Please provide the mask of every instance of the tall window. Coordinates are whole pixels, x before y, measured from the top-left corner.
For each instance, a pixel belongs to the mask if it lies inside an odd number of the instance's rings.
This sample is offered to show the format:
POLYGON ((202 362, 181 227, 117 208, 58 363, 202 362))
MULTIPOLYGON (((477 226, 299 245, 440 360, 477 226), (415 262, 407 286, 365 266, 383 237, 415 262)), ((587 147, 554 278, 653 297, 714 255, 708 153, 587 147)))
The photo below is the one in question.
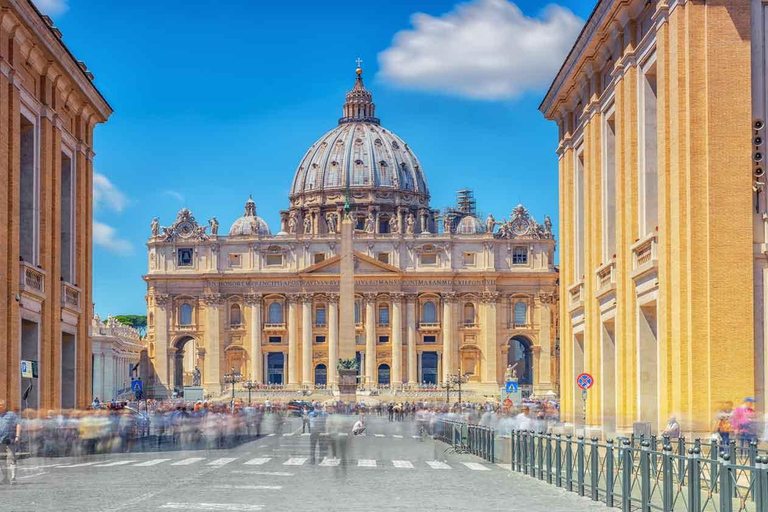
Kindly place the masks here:
POLYGON ((437 323, 436 316, 436 307, 435 302, 429 301, 424 303, 423 310, 423 315, 422 319, 424 323, 437 323))
POLYGON ((324 305, 317 305, 315 312, 315 324, 318 326, 322 326, 326 325, 326 310, 324 305))
POLYGON ((193 262, 193 249, 189 248, 179 248, 178 251, 178 266, 192 266, 193 262))
POLYGON ((575 271, 574 282, 579 282, 584 274, 584 248, 585 244, 584 231, 584 214, 585 210, 584 199, 584 155, 583 148, 577 152, 576 157, 574 184, 574 198, 575 242, 574 246, 575 250, 575 271))
POLYGON ((475 309, 474 304, 470 303, 466 303, 464 306, 464 320, 465 324, 475 324, 475 309))
POLYGON ((513 264, 518 265, 528 264, 528 250, 527 246, 514 246, 513 249, 513 264))
POLYGON ((278 302, 274 302, 270 304, 268 312, 269 323, 274 324, 278 324, 283 323, 283 311, 282 304, 278 302))
POLYGON ((242 323, 241 312, 241 307, 237 304, 233 304, 230 308, 230 324, 233 326, 237 326, 242 323))
POLYGON ((525 303, 521 302, 517 302, 514 307, 514 321, 515 325, 523 325, 527 324, 527 307, 525 303))
POLYGON ((389 229, 389 217, 386 217, 383 216, 379 217, 379 233, 386 234, 390 232, 389 229))
POLYGON ((389 308, 387 304, 383 304, 379 306, 379 318, 378 323, 382 325, 388 325, 390 321, 389 318, 389 308))
POLYGON ((180 310, 179 324, 182 325, 187 326, 192 324, 192 307, 189 303, 185 303, 181 305, 180 310))
POLYGON ((641 121, 640 125, 641 133, 641 177, 640 233, 644 236, 653 233, 658 223, 658 182, 657 159, 657 79, 655 58, 651 57, 651 62, 643 66, 643 73, 641 79, 640 109, 641 121))
POLYGON ((73 236, 74 216, 74 188, 72 166, 72 160, 68 155, 62 152, 61 155, 61 180, 60 229, 60 263, 61 277, 63 281, 72 283, 74 279, 72 270, 73 266, 73 244, 74 240, 73 236))
POLYGON ((354 306, 354 320, 356 324, 360 323, 360 305, 359 301, 355 301, 354 306))
POLYGON ((612 107, 607 116, 604 126, 603 199, 602 203, 603 213, 603 239, 604 243, 603 254, 603 263, 608 262, 616 251, 616 238, 615 234, 616 228, 615 222, 616 214, 615 194, 616 180, 616 136, 615 115, 612 107))
POLYGON ((36 127, 26 116, 20 115, 20 169, 21 173, 20 180, 20 222, 19 229, 20 255, 23 260, 31 264, 36 264, 37 260, 36 254, 37 250, 35 241, 38 228, 37 224, 38 197, 36 162, 36 127))

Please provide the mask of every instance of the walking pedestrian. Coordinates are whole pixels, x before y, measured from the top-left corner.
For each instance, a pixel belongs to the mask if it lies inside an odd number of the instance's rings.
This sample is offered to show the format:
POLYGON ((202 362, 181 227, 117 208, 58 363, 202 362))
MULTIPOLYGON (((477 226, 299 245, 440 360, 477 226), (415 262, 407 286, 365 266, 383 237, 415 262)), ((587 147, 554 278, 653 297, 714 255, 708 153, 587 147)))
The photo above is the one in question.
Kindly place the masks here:
POLYGON ((302 433, 306 433, 305 432, 310 430, 310 425, 309 410, 307 406, 305 405, 302 410, 301 419, 302 417, 302 433))
POLYGON ((13 411, 7 410, 6 402, 0 398, 0 446, 4 447, 6 455, 6 471, 0 483, 7 483, 11 485, 16 484, 16 466, 17 462, 16 455, 16 445, 20 442, 21 430, 21 423, 18 415, 13 411))
POLYGON ((731 425, 739 440, 740 446, 744 448, 748 447, 750 442, 757 439, 757 429, 754 406, 755 399, 751 397, 746 397, 742 405, 735 409, 731 421, 731 425))

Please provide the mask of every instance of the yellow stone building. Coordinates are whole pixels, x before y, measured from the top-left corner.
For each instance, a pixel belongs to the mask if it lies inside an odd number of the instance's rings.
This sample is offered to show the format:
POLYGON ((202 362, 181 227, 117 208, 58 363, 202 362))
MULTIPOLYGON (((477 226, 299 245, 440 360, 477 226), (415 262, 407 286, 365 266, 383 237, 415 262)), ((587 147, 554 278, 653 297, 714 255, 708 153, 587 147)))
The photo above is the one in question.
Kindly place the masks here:
MULTIPOLYGON (((755 303, 753 287, 753 221, 765 211, 765 192, 754 178, 751 50, 754 10, 756 26, 764 23, 765 5, 759 1, 702 2, 678 0, 600 0, 539 107, 543 114, 559 126, 560 235, 561 249, 561 384, 564 416, 570 424, 582 425, 582 394, 576 385, 576 376, 586 371, 596 378, 586 397, 586 425, 609 433, 632 431, 634 422, 646 422, 657 433, 671 415, 676 415, 685 430, 710 431, 716 411, 726 403, 735 404, 763 389, 762 341, 755 341, 755 303)), ((759 237, 764 245, 761 216, 759 237)))
POLYGON ((96 124, 105 122, 112 113, 111 108, 92 83, 93 76, 82 61, 77 61, 63 43, 61 32, 27 0, 0 0, 0 227, 0 396, 13 408, 60 408, 83 407, 91 401, 91 352, 90 331, 92 312, 92 187, 93 131, 96 124), (21 378, 21 360, 38 362, 38 378, 21 378))
POLYGON ((509 364, 526 392, 543 394, 557 389, 556 357, 557 274, 553 261, 555 242, 548 217, 539 225, 523 206, 516 207, 508 220, 478 219, 471 191, 461 191, 457 205, 441 213, 430 208, 426 176, 412 149, 399 137, 379 124, 371 93, 364 87, 360 68, 353 88, 347 95, 338 125, 312 144, 293 175, 288 209, 281 213, 281 227, 276 235, 257 214, 255 201, 248 199, 243 216, 234 221, 227 234, 220 234, 216 217, 201 226, 188 209, 181 210, 172 226, 161 228, 156 218, 148 244, 148 341, 155 374, 149 391, 157 396, 193 383, 198 376, 207 393, 218 396, 231 369, 256 382, 294 388, 333 388, 337 383, 336 367, 340 345, 359 360, 360 383, 366 388, 401 389, 426 384, 437 385, 458 372, 469 374, 467 389, 497 397, 509 364), (354 305, 343 319, 344 305, 339 302, 342 237, 339 230, 346 200, 354 223, 354 305))

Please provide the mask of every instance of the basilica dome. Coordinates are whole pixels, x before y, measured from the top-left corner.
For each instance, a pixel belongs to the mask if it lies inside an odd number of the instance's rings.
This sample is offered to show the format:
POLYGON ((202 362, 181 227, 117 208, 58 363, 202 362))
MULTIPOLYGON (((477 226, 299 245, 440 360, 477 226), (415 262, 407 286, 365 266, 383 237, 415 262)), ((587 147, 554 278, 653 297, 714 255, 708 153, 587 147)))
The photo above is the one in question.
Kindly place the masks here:
POLYGON ((244 215, 236 220, 232 225, 229 232, 230 236, 270 235, 271 233, 267 223, 261 218, 256 215, 256 204, 250 196, 245 205, 245 211, 244 215))
POLYGON ((473 215, 467 215, 462 217, 456 228, 456 234, 484 234, 486 231, 485 227, 479 219, 473 215))
POLYGON ((344 201, 344 195, 348 185, 353 204, 363 205, 377 203, 387 199, 394 203, 419 207, 428 207, 429 194, 425 177, 418 159, 407 143, 394 133, 382 127, 376 115, 371 93, 363 85, 362 70, 358 68, 356 80, 352 90, 347 93, 342 116, 337 127, 327 132, 312 145, 303 157, 296 170, 291 189, 291 200, 294 207, 320 203, 330 206, 344 201))

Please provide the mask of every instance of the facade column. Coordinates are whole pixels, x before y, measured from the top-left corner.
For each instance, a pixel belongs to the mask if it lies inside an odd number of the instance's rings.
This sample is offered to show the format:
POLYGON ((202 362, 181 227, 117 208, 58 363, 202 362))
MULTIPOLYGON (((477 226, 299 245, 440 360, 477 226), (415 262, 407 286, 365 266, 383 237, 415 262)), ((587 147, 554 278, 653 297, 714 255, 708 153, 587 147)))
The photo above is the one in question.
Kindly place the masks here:
POLYGON ((551 304, 554 303, 554 294, 541 294, 536 302, 535 311, 538 315, 539 331, 539 342, 540 350, 538 354, 538 365, 534 374, 534 390, 548 391, 553 389, 551 370, 551 304))
POLYGON ((365 366, 366 370, 365 380, 368 385, 373 385, 376 365, 376 342, 375 338, 376 324, 375 310, 376 294, 364 294, 366 311, 365 323, 366 341, 366 362, 365 366))
POLYGON ((337 294, 327 294, 328 312, 328 317, 327 321, 328 327, 328 366, 327 370, 328 380, 328 387, 332 389, 333 385, 337 384, 337 376, 336 365, 339 358, 338 341, 338 302, 339 298, 337 294))
POLYGON ((443 382, 442 376, 443 366, 443 361, 442 352, 438 351, 437 354, 437 365, 436 384, 439 385, 443 382))
POLYGON ((391 293, 392 315, 391 319, 392 369, 392 373, 390 382, 399 388, 403 384, 402 367, 402 303, 403 293, 391 293))
POLYGON ((483 317, 483 355, 485 362, 482 378, 483 383, 498 385, 497 374, 497 304, 499 297, 499 293, 495 292, 485 292, 482 297, 483 317))
POLYGON ((221 294, 207 294, 203 298, 206 308, 206 312, 207 318, 205 336, 206 354, 207 354, 206 361, 207 365, 204 385, 205 391, 217 394, 222 393, 221 380, 221 356, 219 334, 219 323, 222 300, 221 294))
POLYGON ((308 386, 312 384, 312 377, 311 373, 312 365, 312 312, 313 298, 312 294, 304 294, 302 297, 302 384, 308 386))
POLYGON ((293 385, 299 385, 298 351, 298 331, 297 304, 299 297, 297 294, 291 294, 287 296, 288 308, 288 368, 287 383, 293 385))
POLYGON ((262 366, 263 370, 261 379, 258 380, 259 383, 266 384, 268 379, 268 355, 270 355, 266 352, 262 352, 262 366))
POLYGON ((94 354, 93 358, 92 379, 92 396, 97 397, 101 400, 103 396, 103 385, 102 362, 102 356, 100 345, 98 352, 94 354))
MULTIPOLYGON (((169 379, 169 362, 167 354, 169 346, 168 333, 169 326, 168 317, 168 310, 171 305, 170 295, 164 294, 154 294, 154 301, 155 306, 154 329, 155 351, 155 384, 154 389, 156 397, 163 397, 170 394, 169 390, 171 386, 169 379)), ((104 391, 105 375, 102 375, 102 395, 104 391)), ((99 398, 103 400, 103 395, 99 398)))
POLYGON ((456 294, 452 292, 442 293, 443 301, 443 319, 442 323, 443 351, 442 381, 447 381, 450 374, 452 373, 454 364, 453 359, 454 328, 453 309, 453 305, 456 299, 456 294))
POLYGON ((408 368, 408 384, 413 385, 419 383, 418 376, 416 348, 416 304, 417 294, 406 294, 406 321, 408 368))
POLYGON ((259 382, 263 381, 262 349, 261 345, 262 327, 262 294, 250 294, 245 297, 246 302, 250 310, 250 379, 259 382))

